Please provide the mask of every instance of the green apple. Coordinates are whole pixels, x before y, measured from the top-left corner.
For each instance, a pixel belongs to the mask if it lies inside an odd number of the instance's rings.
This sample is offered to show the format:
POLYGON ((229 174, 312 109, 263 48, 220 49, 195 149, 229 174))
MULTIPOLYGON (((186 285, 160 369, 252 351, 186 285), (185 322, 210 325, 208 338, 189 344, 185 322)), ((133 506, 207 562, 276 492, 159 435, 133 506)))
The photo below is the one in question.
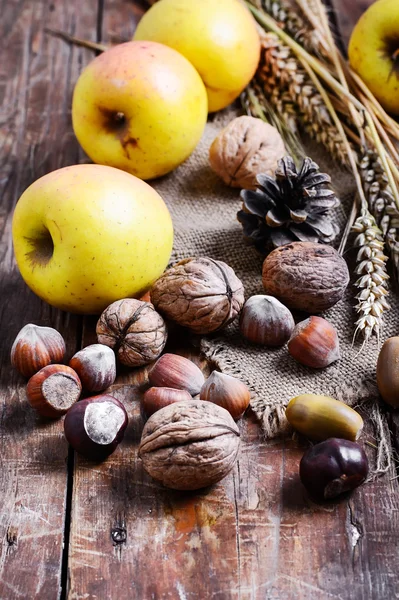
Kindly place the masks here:
POLYGON ((364 13, 354 28, 350 41, 348 53, 351 66, 363 80, 381 104, 388 112, 399 115, 399 0, 378 0, 364 13))
POLYGON ((154 42, 128 42, 111 48, 93 60, 84 70, 78 80, 74 90, 72 106, 72 118, 74 131, 83 149, 94 162, 120 168, 142 179, 151 179, 162 175, 174 169, 190 155, 201 138, 207 119, 207 94, 203 83, 197 72, 187 59, 173 49, 154 42))
POLYGON ((169 260, 173 242, 173 228, 171 218, 165 203, 156 191, 143 181, 123 171, 107 166, 84 164, 62 168, 50 173, 33 183, 19 199, 13 217, 12 232, 16 260, 22 276, 29 287, 46 302, 61 309, 77 313, 98 314, 114 301, 126 297, 140 297, 163 272, 169 260))

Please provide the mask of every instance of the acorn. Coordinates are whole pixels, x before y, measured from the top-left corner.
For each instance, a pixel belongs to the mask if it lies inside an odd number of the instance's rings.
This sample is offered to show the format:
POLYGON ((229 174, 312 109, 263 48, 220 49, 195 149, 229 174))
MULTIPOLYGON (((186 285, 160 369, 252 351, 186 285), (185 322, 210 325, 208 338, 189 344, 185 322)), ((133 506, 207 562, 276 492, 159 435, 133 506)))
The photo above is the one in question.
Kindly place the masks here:
POLYGON ((358 440, 363 428, 363 419, 356 411, 344 403, 327 396, 312 394, 302 394, 290 400, 286 408, 285 415, 292 427, 302 434, 313 440, 322 441, 331 437, 337 437, 354 441, 358 440))
POLYGON ((76 372, 71 368, 65 365, 60 365, 48 365, 35 374, 29 379, 26 390, 27 398, 31 406, 40 414, 45 417, 56 418, 66 413, 79 398, 81 393, 82 387, 80 380, 76 372))
POLYGON ((33 324, 27 324, 19 332, 13 344, 11 351, 11 364, 25 377, 29 378, 44 367, 53 363, 60 363, 63 361, 66 349, 64 340, 60 333, 53 328, 40 326, 33 324))
POLYGON ((288 343, 288 351, 295 360, 306 366, 316 368, 325 368, 340 358, 339 342, 337 332, 334 326, 326 320, 317 316, 311 316, 311 317, 297 324, 288 343))
POLYGON ((203 374, 199 367, 190 360, 179 355, 167 353, 159 358, 150 370, 148 374, 148 378, 153 387, 168 387, 187 391, 193 396, 197 395, 200 391, 205 379, 203 374))
POLYGON ((240 314, 240 330, 244 337, 255 343, 270 346, 282 346, 288 341, 295 327, 295 322, 290 310, 274 297, 265 295, 256 295, 249 298, 246 302, 240 314))
POLYGON ((69 362, 69 366, 77 372, 81 380, 84 389, 90 393, 102 391, 114 383, 116 376, 116 365, 115 354, 109 347, 102 344, 94 344, 86 347, 76 353, 69 362))

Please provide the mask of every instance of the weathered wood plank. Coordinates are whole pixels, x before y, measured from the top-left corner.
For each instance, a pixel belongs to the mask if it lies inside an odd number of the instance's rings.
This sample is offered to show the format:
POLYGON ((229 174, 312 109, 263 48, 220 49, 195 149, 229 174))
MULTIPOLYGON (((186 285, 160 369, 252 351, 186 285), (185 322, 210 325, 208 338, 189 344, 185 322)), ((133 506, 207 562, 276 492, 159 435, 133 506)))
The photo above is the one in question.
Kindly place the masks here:
POLYGON ((363 13, 375 0, 352 0, 349 2, 346 0, 329 0, 334 7, 340 31, 345 43, 349 42, 348 41, 354 25, 363 13))
POLYGON ((11 370, 9 355, 13 339, 21 327, 28 322, 54 326, 65 336, 70 355, 76 350, 78 325, 77 318, 52 309, 33 295, 20 278, 13 259, 11 240, 11 218, 14 205, 23 190, 36 178, 53 169, 76 162, 80 156, 71 129, 69 111, 71 88, 86 52, 71 48, 44 34, 43 25, 87 35, 95 26, 95 13, 76 0, 52 2, 48 0, 28 0, 21 2, 2 0, 0 4, 0 34, 2 59, 0 63, 0 143, 2 158, 0 169, 1 200, 0 207, 0 286, 1 292, 0 315, 0 393, 1 415, 0 444, 0 598, 10 600, 17 598, 42 598, 55 599, 59 597, 64 530, 68 448, 62 433, 62 423, 42 420, 30 409, 25 396, 25 381, 11 370))

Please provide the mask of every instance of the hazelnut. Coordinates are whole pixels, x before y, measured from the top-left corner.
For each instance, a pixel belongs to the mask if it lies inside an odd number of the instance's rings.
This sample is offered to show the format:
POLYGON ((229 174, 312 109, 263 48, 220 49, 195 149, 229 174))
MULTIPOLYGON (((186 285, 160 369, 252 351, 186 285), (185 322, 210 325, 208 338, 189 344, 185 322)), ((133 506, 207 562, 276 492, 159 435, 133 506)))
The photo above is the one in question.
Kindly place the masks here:
POLYGON ((233 467, 239 450, 240 433, 230 414, 223 408, 209 402, 191 400, 171 404, 154 413, 149 419, 144 427, 139 449, 139 455, 148 474, 169 488, 181 490, 194 490, 211 485, 224 478, 233 467))
POLYGON ((377 383, 379 391, 384 401, 395 408, 399 408, 399 336, 389 338, 385 341, 378 356, 377 369, 377 383))
POLYGON ((303 394, 291 399, 286 409, 286 417, 292 427, 302 434, 313 440, 319 441, 327 439, 331 437, 338 437, 354 441, 358 439, 363 429, 363 420, 357 412, 344 403, 329 397, 312 394, 303 394))
POLYGON ((115 354, 109 347, 102 344, 93 344, 77 352, 69 362, 69 366, 77 372, 81 380, 84 389, 89 392, 98 392, 102 391, 114 383, 116 376, 115 354))
POLYGON ((342 297, 349 282, 349 272, 345 261, 333 247, 326 245, 309 242, 295 242, 290 244, 277 248, 270 253, 264 261, 262 274, 263 284, 266 293, 276 297, 291 309, 296 309, 311 313, 316 313, 324 311, 336 304, 342 297))
POLYGON ((167 353, 160 357, 150 370, 148 374, 148 378, 153 387, 168 387, 181 390, 186 390, 193 396, 199 393, 205 380, 204 375, 197 365, 188 359, 178 355, 167 353))
POLYGON ((244 303, 244 292, 242 283, 236 276, 233 270, 224 262, 204 257, 200 258, 188 258, 179 262, 165 272, 155 283, 151 291, 151 299, 157 310, 173 321, 197 334, 205 334, 213 332, 224 327, 236 318, 244 303))
POLYGON ((35 374, 29 379, 26 390, 27 398, 31 406, 38 411, 38 413, 45 417, 56 418, 66 413, 79 398, 81 393, 82 388, 80 380, 76 372, 71 368, 65 365, 48 365, 35 374))
POLYGON ((188 400, 192 400, 192 397, 189 391, 165 387, 150 387, 144 394, 142 404, 143 409, 146 415, 149 416, 168 405, 177 402, 188 400))
POLYGON ((41 369, 49 364, 62 362, 66 350, 64 340, 60 333, 54 329, 49 327, 44 327, 32 324, 26 324, 18 334, 13 344, 11 351, 11 364, 24 376, 29 378, 41 369))
POLYGON ((249 404, 250 400, 250 391, 246 385, 236 378, 216 371, 213 371, 202 387, 200 393, 200 399, 211 402, 226 409, 235 420, 242 416, 249 404))
POLYGON ((295 326, 295 322, 290 310, 275 298, 271 296, 261 295, 256 295, 249 298, 246 302, 240 315, 240 329, 243 336, 252 342, 269 346, 282 346, 287 342, 291 335, 295 326))
POLYGON ((122 403, 111 396, 105 394, 82 400, 72 406, 66 415, 64 422, 64 431, 67 440, 75 451, 92 460, 103 460, 111 454, 122 440, 128 423, 128 415, 122 403))
POLYGON ((166 325, 161 315, 157 313, 151 303, 133 299, 122 299, 111 304, 101 315, 96 328, 98 342, 106 345, 113 349, 119 361, 123 364, 130 367, 137 367, 148 364, 158 358, 162 352, 167 340, 167 330, 166 325))
POLYGON ((283 139, 276 128, 266 123, 261 119, 248 116, 241 116, 234 119, 220 132, 211 145, 209 153, 210 166, 228 186, 250 189, 257 189, 256 174, 261 173, 273 175, 277 167, 278 162, 286 153, 283 139))
POLYGON ((300 479, 310 496, 317 501, 333 499, 341 494, 354 489, 360 485, 366 480, 368 473, 368 459, 363 449, 357 443, 342 439, 332 438, 310 447, 302 458, 300 465, 300 479))
POLYGON ((337 332, 334 326, 326 320, 317 316, 311 316, 311 317, 297 324, 288 343, 288 351, 295 360, 306 366, 316 368, 324 368, 331 364, 340 358, 339 343, 337 332))

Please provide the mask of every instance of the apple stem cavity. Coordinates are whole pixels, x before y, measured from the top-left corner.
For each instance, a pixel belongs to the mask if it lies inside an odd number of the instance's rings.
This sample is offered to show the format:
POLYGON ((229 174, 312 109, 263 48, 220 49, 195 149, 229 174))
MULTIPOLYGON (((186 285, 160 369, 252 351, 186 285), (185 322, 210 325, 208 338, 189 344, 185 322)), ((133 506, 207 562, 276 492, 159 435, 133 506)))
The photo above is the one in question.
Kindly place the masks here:
POLYGON ((53 240, 50 233, 48 229, 45 229, 38 237, 34 238, 27 238, 33 249, 25 255, 33 267, 37 265, 45 266, 49 263, 53 255, 54 251, 54 245, 53 240))

